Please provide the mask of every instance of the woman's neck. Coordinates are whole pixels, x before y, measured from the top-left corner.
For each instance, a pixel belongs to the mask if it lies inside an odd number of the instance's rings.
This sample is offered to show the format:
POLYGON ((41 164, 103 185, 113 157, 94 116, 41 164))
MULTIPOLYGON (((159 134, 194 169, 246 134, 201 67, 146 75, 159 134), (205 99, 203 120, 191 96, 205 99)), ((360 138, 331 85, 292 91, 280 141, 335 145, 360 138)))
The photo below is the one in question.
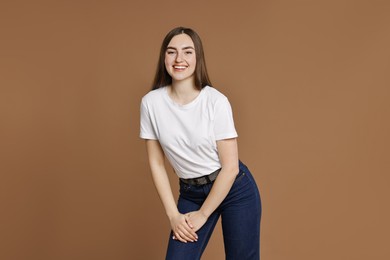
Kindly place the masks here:
POLYGON ((195 99, 198 95, 200 91, 201 90, 198 90, 193 82, 172 82, 172 84, 169 88, 169 95, 173 101, 174 100, 177 104, 184 105, 189 103, 195 99))

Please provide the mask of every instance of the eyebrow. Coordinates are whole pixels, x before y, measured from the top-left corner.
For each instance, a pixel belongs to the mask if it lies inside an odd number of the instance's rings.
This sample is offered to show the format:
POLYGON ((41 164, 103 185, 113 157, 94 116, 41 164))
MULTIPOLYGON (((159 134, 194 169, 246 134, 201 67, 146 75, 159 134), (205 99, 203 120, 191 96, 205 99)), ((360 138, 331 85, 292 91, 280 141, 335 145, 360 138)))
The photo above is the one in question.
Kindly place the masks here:
MULTIPOLYGON (((182 50, 193 49, 194 51, 194 47, 190 46, 185 46, 187 47, 183 47, 182 50)), ((178 50, 177 49, 177 48, 170 46, 169 47, 168 45, 167 50, 170 49, 178 50)))

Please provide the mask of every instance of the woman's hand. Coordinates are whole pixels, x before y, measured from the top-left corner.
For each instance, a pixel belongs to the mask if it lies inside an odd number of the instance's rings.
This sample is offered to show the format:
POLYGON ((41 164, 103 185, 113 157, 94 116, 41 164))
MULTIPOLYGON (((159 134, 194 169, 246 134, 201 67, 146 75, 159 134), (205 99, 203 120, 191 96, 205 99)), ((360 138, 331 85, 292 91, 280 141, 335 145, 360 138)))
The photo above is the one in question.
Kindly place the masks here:
POLYGON ((189 225, 188 221, 188 217, 185 215, 178 213, 170 219, 171 227, 174 235, 173 238, 174 239, 178 240, 185 243, 197 241, 198 237, 193 228, 189 225))
POLYGON ((187 221, 189 225, 195 232, 199 230, 206 222, 208 218, 202 211, 199 210, 197 211, 190 212, 184 215, 189 219, 187 221))

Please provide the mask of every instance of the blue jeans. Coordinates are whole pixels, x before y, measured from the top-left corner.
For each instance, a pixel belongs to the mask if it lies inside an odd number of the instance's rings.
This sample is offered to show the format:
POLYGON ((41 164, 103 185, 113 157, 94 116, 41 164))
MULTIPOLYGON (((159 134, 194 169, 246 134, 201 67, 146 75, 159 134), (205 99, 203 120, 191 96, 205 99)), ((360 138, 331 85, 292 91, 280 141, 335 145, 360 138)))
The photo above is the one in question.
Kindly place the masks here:
MULTIPOLYGON (((199 260, 207 245, 216 224, 221 215, 221 219, 224 241, 226 259, 231 260, 256 260, 260 259, 260 234, 261 204, 260 195, 256 184, 248 168, 240 161, 239 164, 239 172, 231 189, 226 197, 220 205, 210 216, 202 228, 197 231, 198 241, 185 243, 172 239, 172 232, 170 236, 166 258, 168 260, 199 260)), ((193 211, 199 210, 209 193, 213 184, 207 184, 198 186, 185 184, 180 181, 180 194, 178 202, 178 209, 183 214, 193 211)))

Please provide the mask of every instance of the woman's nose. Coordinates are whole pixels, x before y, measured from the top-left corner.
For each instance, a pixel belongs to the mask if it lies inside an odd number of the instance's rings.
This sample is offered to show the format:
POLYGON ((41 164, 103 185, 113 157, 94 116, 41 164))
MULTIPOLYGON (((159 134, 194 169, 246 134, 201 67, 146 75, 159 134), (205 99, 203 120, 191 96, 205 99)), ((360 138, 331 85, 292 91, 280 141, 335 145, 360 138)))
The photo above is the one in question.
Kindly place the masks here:
POLYGON ((181 62, 183 60, 182 57, 182 53, 180 52, 178 52, 176 56, 175 62, 176 61, 177 62, 181 62))

